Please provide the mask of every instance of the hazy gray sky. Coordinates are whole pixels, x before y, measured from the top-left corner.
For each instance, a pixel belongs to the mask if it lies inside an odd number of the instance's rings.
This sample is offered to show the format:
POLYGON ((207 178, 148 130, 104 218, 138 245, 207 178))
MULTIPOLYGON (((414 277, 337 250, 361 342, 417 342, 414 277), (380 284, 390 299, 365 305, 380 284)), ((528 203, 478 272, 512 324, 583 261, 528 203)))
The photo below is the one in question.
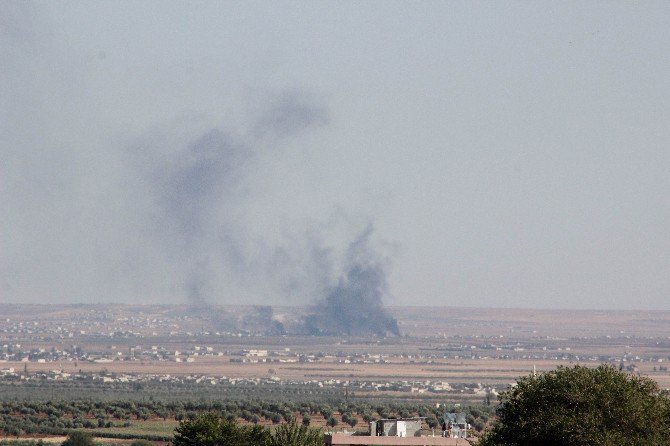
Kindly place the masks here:
POLYGON ((0 302, 136 302, 305 303, 342 278, 352 253, 384 269, 388 283, 387 304, 670 310, 670 2, 314 2, 0 2, 0 302))

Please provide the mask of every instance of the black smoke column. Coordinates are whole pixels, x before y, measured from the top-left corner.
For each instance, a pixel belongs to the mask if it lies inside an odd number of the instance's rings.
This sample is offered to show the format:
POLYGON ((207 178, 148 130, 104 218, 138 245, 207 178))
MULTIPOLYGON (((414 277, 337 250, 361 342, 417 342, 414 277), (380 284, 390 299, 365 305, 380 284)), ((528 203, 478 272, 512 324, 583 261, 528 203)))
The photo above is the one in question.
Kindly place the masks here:
POLYGON ((369 247, 369 238, 372 233, 371 225, 349 247, 349 261, 344 275, 338 280, 336 285, 326 290, 326 296, 323 301, 318 303, 314 313, 308 316, 305 321, 306 329, 310 334, 319 335, 359 335, 374 334, 378 336, 395 335, 401 335, 396 320, 383 308, 382 298, 388 293, 385 269, 382 261, 378 259, 369 247))

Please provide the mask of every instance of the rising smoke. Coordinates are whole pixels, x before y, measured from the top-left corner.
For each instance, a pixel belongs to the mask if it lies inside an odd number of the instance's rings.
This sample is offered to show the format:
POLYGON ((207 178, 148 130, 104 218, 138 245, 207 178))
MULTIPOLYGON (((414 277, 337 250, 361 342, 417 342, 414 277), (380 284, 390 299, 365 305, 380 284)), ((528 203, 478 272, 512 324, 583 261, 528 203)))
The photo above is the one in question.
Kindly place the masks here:
MULTIPOLYGON (((185 273, 183 290, 194 310, 201 314, 209 314, 216 325, 230 325, 230 318, 211 306, 222 299, 210 286, 216 276, 226 270, 239 278, 248 277, 255 281, 270 280, 284 295, 307 297, 316 302, 313 313, 306 318, 303 329, 314 335, 399 335, 398 324, 383 307, 382 299, 387 295, 386 263, 371 247, 372 224, 350 243, 340 259, 336 258, 337 249, 324 246, 318 227, 303 236, 292 235, 286 244, 251 253, 245 249, 245 218, 240 216, 246 200, 244 193, 245 185, 253 179, 254 170, 265 149, 277 147, 283 139, 292 138, 313 127, 325 125, 328 119, 325 109, 308 101, 305 96, 293 92, 281 96, 257 121, 250 136, 245 141, 217 128, 202 133, 157 166, 153 174, 154 194, 162 212, 162 231, 160 239, 185 273)), ((284 327, 274 322, 268 306, 258 308, 242 325, 270 327, 272 333, 284 333, 284 327)))
MULTIPOLYGON (((21 58, 34 52, 15 45, 13 41, 30 42, 30 33, 13 20, 1 32, 0 49, 10 46, 15 71, 5 70, 0 77, 7 81, 0 88, 10 100, 11 120, 7 121, 11 136, 2 147, 4 212, 0 221, 8 230, 0 241, 6 254, 0 258, 0 291, 11 299, 35 299, 90 302, 141 299, 148 301, 174 300, 183 295, 198 313, 209 315, 216 324, 229 326, 237 322, 223 311, 211 311, 218 304, 245 301, 236 292, 266 282, 265 290, 253 289, 248 295, 257 303, 262 297, 273 303, 278 293, 294 304, 317 300, 324 311, 351 309, 340 315, 343 322, 328 326, 315 317, 313 327, 324 332, 361 333, 370 320, 361 321, 353 310, 355 296, 363 296, 360 307, 386 318, 380 302, 386 288, 385 269, 379 262, 353 260, 343 267, 335 248, 347 242, 323 243, 320 232, 329 232, 317 222, 311 228, 267 236, 249 229, 256 215, 249 211, 249 190, 261 182, 257 174, 259 167, 275 165, 288 146, 303 135, 328 124, 329 112, 317 98, 294 89, 261 104, 254 120, 241 119, 229 126, 184 111, 186 118, 173 120, 164 112, 157 123, 150 118, 138 119, 137 127, 109 125, 104 132, 73 131, 60 134, 56 129, 88 120, 98 108, 97 99, 92 109, 82 107, 81 114, 47 113, 39 105, 52 86, 29 74, 35 70, 21 58), (30 92, 13 97, 15 91, 30 92)), ((56 89, 64 90, 63 104, 71 100, 64 86, 78 85, 78 73, 57 82, 56 89)), ((37 70, 48 74, 53 61, 45 45, 37 70)), ((251 321, 264 326, 279 318, 263 309, 251 321)), ((380 333, 386 322, 372 322, 372 332, 380 333)), ((275 323, 272 330, 281 333, 283 328, 275 323)), ((72 98, 81 93, 75 87, 72 98)))
POLYGON ((376 252, 371 249, 370 240, 374 228, 370 224, 349 246, 343 271, 336 283, 325 290, 325 298, 319 300, 312 313, 305 320, 305 327, 308 333, 314 335, 361 335, 374 334, 378 336, 395 335, 400 334, 397 322, 384 308, 382 299, 388 292, 385 263, 376 252))
POLYGON ((271 306, 263 305, 255 305, 249 313, 245 315, 242 321, 242 326, 246 330, 253 333, 261 333, 272 336, 286 334, 285 328, 282 322, 274 318, 274 311, 271 306))
POLYGON ((212 128, 193 138, 170 156, 160 158, 151 174, 154 198, 161 212, 157 226, 164 250, 185 274, 181 288, 194 308, 208 307, 226 297, 216 295, 211 286, 214 277, 227 271, 243 281, 245 276, 257 279, 266 273, 260 269, 269 262, 257 258, 259 254, 250 254, 244 250, 244 240, 249 237, 245 227, 246 218, 243 214, 246 186, 253 181, 254 170, 265 151, 277 148, 282 141, 295 137, 313 128, 325 125, 328 121, 326 109, 306 95, 294 91, 280 95, 261 114, 247 138, 236 137, 220 128, 212 128))
MULTIPOLYGON (((175 160, 162 165, 155 175, 156 196, 159 206, 163 213, 165 225, 161 238, 166 244, 166 251, 177 256, 186 272, 184 288, 190 303, 198 308, 208 304, 207 291, 210 278, 213 273, 211 241, 217 237, 217 233, 227 234, 234 229, 229 221, 218 216, 220 209, 230 209, 236 205, 235 187, 244 181, 245 171, 252 161, 254 153, 251 147, 236 141, 230 136, 218 129, 212 129, 198 137, 183 150, 178 153, 175 160)), ((235 249, 231 245, 230 252, 235 249)))

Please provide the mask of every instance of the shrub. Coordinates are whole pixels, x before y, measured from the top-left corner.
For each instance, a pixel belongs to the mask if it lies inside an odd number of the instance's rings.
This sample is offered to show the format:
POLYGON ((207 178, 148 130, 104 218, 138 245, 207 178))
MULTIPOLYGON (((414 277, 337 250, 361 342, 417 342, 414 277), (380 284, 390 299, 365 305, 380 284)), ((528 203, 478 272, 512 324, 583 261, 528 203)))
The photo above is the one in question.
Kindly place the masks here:
POLYGON ((91 434, 85 432, 79 431, 74 431, 69 433, 66 439, 61 446, 95 446, 95 443, 91 434))
POLYGON ((320 430, 303 425, 298 425, 294 420, 290 423, 286 423, 279 426, 271 433, 267 446, 322 446, 324 441, 320 430))

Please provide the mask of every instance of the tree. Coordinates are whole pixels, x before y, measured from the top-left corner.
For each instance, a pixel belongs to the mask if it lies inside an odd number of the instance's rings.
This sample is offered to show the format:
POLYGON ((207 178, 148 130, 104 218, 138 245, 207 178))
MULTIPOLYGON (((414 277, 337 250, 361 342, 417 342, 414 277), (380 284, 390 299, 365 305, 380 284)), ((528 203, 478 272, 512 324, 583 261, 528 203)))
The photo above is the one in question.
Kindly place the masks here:
POLYGON ((95 446, 95 443, 91 434, 85 432, 79 431, 74 431, 69 433, 66 439, 61 446, 95 446))
POLYGON ((325 406, 321 408, 320 413, 323 417, 323 418, 327 420, 328 419, 331 417, 333 412, 332 411, 329 406, 325 406))
POLYGON ((320 430, 315 428, 311 428, 305 425, 299 425, 294 419, 292 422, 279 425, 271 432, 267 446, 322 446, 324 442, 323 436, 320 430))
POLYGON ((630 375, 607 364, 594 369, 581 366, 561 367, 553 371, 535 376, 531 375, 518 380, 516 386, 500 395, 497 424, 481 439, 480 446, 531 446, 535 445, 560 446, 581 446, 666 445, 670 434, 670 403, 666 394, 660 391, 655 381, 630 375))
POLYGON ((268 439, 268 431, 264 428, 260 426, 240 426, 223 418, 215 413, 204 413, 192 419, 183 420, 175 430, 175 434, 173 442, 175 446, 251 446, 262 445, 266 443, 268 439))
POLYGON ((324 440, 320 430, 299 424, 294 420, 289 423, 282 424, 273 429, 269 429, 261 426, 240 426, 226 419, 215 413, 205 413, 192 420, 185 420, 175 429, 174 446, 322 446, 324 440))

